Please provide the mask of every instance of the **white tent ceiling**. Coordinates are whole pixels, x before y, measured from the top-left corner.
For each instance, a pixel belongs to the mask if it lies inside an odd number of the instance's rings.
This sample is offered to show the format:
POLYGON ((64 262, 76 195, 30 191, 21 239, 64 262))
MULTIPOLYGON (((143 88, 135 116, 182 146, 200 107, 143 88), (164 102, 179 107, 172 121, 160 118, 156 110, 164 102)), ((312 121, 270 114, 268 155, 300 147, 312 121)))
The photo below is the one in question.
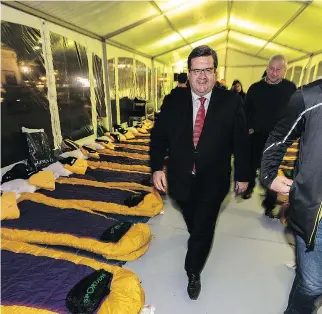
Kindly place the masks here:
POLYGON ((74 29, 98 39, 105 39, 119 46, 154 58, 168 64, 172 64, 186 59, 192 48, 201 44, 208 44, 218 51, 221 59, 238 66, 238 60, 229 61, 229 52, 238 52, 252 57, 252 64, 263 64, 273 53, 284 53, 290 60, 294 60, 322 52, 322 1, 251 1, 247 2, 242 1, 172 0, 170 1, 27 1, 6 2, 9 5, 74 29))

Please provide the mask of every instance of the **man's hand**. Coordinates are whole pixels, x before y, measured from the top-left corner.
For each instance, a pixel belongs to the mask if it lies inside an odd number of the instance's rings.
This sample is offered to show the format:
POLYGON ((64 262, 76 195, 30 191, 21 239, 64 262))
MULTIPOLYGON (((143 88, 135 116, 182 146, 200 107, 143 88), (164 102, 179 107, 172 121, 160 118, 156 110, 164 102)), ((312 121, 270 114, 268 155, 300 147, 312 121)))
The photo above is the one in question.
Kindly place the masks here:
POLYGON ((167 185, 165 173, 162 171, 155 171, 153 174, 153 183, 156 188, 157 189, 161 191, 166 192, 167 185))
POLYGON ((236 181, 235 187, 235 191, 236 195, 239 195, 245 192, 248 186, 248 182, 240 182, 236 181))
POLYGON ((248 133, 249 131, 249 135, 253 134, 255 132, 254 129, 249 129, 248 133))
POLYGON ((270 187, 270 189, 278 193, 285 195, 289 195, 290 190, 292 183, 293 185, 293 180, 289 179, 284 176, 277 176, 272 183, 270 187))

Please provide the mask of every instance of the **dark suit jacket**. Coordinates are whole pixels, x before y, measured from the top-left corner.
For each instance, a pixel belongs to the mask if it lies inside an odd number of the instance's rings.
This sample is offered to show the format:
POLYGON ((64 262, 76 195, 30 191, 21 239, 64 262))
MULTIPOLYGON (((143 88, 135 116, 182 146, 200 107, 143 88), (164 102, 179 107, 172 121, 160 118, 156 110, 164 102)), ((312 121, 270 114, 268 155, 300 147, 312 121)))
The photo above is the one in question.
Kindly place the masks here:
POLYGON ((242 107, 242 99, 235 93, 225 90, 214 88, 208 108, 203 128, 197 147, 193 146, 193 113, 191 89, 179 89, 166 97, 155 125, 151 133, 150 158, 152 172, 163 169, 165 155, 169 156, 167 172, 168 188, 169 194, 179 201, 186 201, 190 195, 192 183, 196 179, 197 191, 194 189, 201 201, 214 202, 224 198, 229 191, 231 167, 231 154, 235 155, 235 180, 245 182, 249 181, 249 148, 245 117, 242 107), (196 166, 196 176, 194 180, 191 173, 194 162, 196 166))

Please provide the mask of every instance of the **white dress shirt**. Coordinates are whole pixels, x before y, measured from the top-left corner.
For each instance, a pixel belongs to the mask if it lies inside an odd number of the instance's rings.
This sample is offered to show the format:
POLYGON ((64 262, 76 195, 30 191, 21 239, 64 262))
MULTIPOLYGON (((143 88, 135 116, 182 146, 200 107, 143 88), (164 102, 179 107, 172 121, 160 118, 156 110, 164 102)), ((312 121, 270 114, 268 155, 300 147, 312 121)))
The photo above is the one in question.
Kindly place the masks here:
MULTIPOLYGON (((200 100, 201 96, 199 96, 192 91, 191 90, 192 94, 193 112, 193 129, 195 125, 196 116, 197 118, 197 113, 200 107, 200 100)), ((206 116, 207 112, 211 96, 212 92, 211 90, 209 93, 203 96, 206 100, 204 104, 205 110, 205 114, 206 116)))

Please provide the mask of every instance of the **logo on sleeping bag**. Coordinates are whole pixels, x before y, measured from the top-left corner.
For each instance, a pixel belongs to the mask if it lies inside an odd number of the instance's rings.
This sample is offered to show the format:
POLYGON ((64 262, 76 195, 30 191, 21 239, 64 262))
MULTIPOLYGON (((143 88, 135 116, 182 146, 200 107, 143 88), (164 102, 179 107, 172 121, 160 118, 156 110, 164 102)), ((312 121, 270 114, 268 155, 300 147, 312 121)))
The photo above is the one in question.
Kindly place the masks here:
POLYGON ((106 276, 107 275, 103 273, 100 277, 96 280, 87 288, 86 293, 84 297, 83 302, 84 304, 88 304, 90 301, 90 295, 94 293, 97 286, 106 276))

